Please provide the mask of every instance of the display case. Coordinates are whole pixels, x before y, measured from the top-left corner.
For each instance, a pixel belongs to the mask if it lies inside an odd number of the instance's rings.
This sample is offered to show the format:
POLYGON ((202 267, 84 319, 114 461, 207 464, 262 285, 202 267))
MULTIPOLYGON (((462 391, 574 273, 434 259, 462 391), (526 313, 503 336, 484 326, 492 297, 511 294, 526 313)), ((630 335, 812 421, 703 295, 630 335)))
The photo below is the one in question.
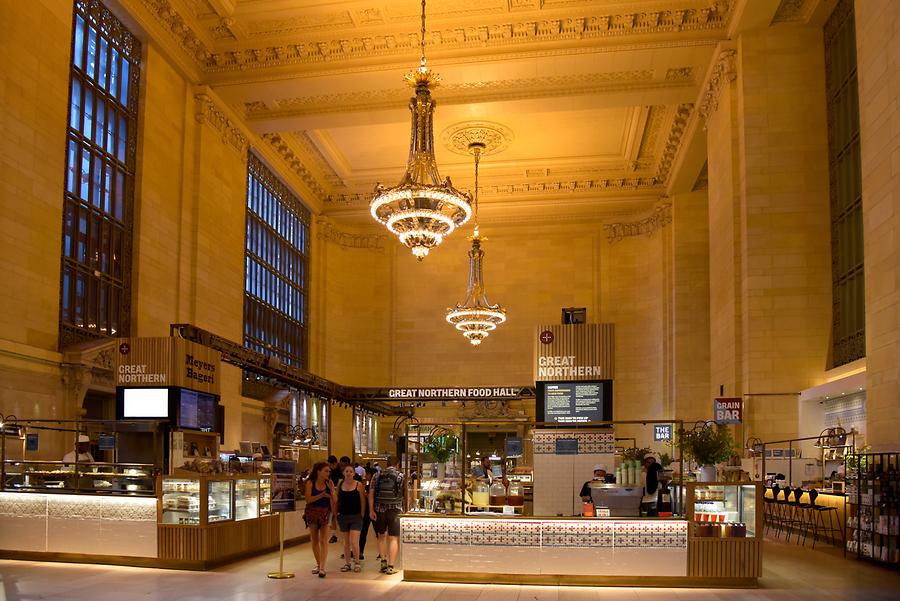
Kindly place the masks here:
POLYGON ((3 490, 30 492, 68 492, 109 494, 113 495, 148 496, 155 496, 154 466, 149 464, 95 463, 76 464, 59 462, 43 462, 6 460, 3 465, 3 490))
POLYGON ((900 564, 900 453, 859 453, 847 457, 846 522, 846 551, 859 559, 896 566, 900 564))
POLYGON ((459 445, 459 438, 453 429, 442 426, 416 426, 409 427, 407 434, 407 452, 404 458, 404 474, 405 482, 410 483, 407 487, 407 507, 410 512, 450 514, 463 514, 464 501, 471 504, 471 498, 464 490, 459 445), (442 455, 446 456, 446 461, 435 461, 442 455))
POLYGON ((254 478, 249 479, 245 478, 235 480, 234 503, 234 517, 235 521, 240 521, 259 517, 260 513, 260 502, 261 480, 254 478))
POLYGON ((259 484, 259 516, 271 515, 271 492, 272 484, 271 475, 260 477, 259 484))
POLYGON ((201 524, 201 512, 200 503, 201 483, 199 479, 185 479, 163 478, 161 488, 161 506, 160 519, 162 524, 197 525, 201 524))
POLYGON ((691 488, 693 494, 687 506, 689 520, 692 524, 693 535, 698 537, 715 538, 738 538, 755 537, 757 533, 757 512, 758 508, 757 491, 757 484, 711 484, 695 483, 691 488))
POLYGON ((208 480, 207 509, 207 520, 209 524, 213 523, 232 520, 233 515, 232 510, 232 495, 235 482, 232 480, 208 480))

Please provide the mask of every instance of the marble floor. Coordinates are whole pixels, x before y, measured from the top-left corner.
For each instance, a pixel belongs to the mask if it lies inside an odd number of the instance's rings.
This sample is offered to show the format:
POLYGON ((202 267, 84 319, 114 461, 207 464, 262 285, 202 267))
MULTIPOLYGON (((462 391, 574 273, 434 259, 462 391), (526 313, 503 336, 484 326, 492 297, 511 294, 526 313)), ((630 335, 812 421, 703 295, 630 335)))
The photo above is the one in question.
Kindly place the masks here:
POLYGON ((0 601, 29 601, 38 599, 60 601, 226 601, 521 601, 682 600, 714 601, 737 600, 831 601, 846 600, 872 601, 900 599, 900 573, 844 558, 831 548, 811 550, 776 542, 767 542, 764 551, 764 575, 759 589, 660 589, 482 585, 458 585, 403 583, 400 575, 388 576, 378 574, 376 561, 368 561, 363 572, 345 574, 338 571, 340 561, 336 554, 328 563, 334 568, 324 580, 311 575, 312 555, 308 544, 286 550, 286 568, 297 573, 296 579, 278 581, 266 578, 267 572, 277 569, 277 554, 256 557, 209 572, 196 572, 75 564, 0 561, 0 601))

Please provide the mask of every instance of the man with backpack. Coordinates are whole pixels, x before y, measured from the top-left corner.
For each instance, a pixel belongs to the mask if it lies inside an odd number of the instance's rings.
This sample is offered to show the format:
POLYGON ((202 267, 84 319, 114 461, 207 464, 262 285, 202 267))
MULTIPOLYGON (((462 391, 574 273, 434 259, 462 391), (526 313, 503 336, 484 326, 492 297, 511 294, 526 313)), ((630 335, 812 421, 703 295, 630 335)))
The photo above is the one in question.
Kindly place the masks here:
POLYGON ((378 542, 381 558, 380 572, 390 575, 396 573, 394 565, 399 549, 400 529, 400 515, 403 511, 404 499, 404 489, 402 479, 402 475, 399 470, 399 458, 393 455, 388 462, 388 467, 375 474, 370 484, 369 499, 370 517, 374 525, 375 532, 378 536, 378 542))

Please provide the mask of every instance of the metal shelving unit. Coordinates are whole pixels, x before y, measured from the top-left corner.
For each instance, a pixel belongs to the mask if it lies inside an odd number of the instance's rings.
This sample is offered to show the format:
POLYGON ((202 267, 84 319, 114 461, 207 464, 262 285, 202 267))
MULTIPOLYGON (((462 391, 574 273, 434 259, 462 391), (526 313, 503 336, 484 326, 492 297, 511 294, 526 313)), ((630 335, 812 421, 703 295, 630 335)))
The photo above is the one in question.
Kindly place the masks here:
POLYGON ((847 456, 847 542, 845 552, 853 554, 859 559, 896 568, 900 567, 900 453, 860 453, 847 456))

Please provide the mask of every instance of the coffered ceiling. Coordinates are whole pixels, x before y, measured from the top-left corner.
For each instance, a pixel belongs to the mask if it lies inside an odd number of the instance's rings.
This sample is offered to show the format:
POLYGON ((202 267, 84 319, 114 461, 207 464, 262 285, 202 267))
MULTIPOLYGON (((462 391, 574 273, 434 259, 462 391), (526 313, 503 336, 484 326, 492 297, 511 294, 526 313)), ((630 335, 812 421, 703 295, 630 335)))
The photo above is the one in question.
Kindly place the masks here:
MULTIPOLYGON (((435 145, 441 176, 449 175, 456 186, 468 190, 473 184, 473 164, 465 149, 470 140, 486 141, 489 151, 482 161, 482 196, 486 206, 575 200, 615 212, 645 207, 665 193, 696 116, 695 105, 718 42, 727 38, 739 0, 429 0, 426 42, 429 66, 443 78, 436 90, 435 145)), ((409 90, 401 77, 418 64, 420 3, 416 0, 121 0, 123 5, 149 15, 155 33, 177 46, 188 67, 246 122, 299 177, 328 213, 364 213, 376 183, 396 184, 406 163, 409 140, 409 90)))

